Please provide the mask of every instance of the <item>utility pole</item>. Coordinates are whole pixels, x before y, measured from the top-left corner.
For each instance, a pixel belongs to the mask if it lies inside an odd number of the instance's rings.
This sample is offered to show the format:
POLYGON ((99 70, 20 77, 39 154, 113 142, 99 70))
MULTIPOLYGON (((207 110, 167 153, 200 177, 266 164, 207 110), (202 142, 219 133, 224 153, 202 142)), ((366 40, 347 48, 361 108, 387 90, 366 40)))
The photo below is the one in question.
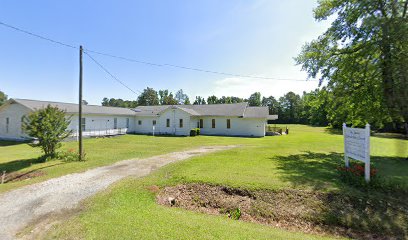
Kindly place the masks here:
POLYGON ((79 78, 79 107, 78 122, 79 146, 79 160, 82 161, 83 159, 83 155, 82 136, 82 90, 83 70, 83 66, 82 62, 83 50, 82 46, 80 46, 80 55, 79 53, 80 59, 79 78))

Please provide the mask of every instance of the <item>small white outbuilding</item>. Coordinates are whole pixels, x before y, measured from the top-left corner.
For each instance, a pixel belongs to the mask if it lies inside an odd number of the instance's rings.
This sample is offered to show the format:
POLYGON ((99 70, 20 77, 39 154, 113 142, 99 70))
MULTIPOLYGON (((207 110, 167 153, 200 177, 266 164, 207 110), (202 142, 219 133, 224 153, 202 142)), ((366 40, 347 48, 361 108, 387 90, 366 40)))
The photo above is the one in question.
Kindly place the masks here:
POLYGON ((28 137, 22 130, 22 121, 23 117, 32 111, 46 107, 47 105, 56 106, 66 112, 67 118, 72 119, 68 129, 73 130, 73 136, 76 136, 79 128, 82 128, 84 136, 92 136, 113 135, 129 133, 152 134, 163 134, 187 136, 192 128, 200 128, 202 135, 246 136, 261 137, 265 136, 265 129, 267 120, 274 120, 279 117, 276 115, 269 115, 268 107, 250 107, 247 103, 225 104, 201 105, 171 105, 149 106, 140 106, 134 109, 88 105, 83 105, 83 111, 82 126, 78 126, 78 104, 21 99, 10 99, 7 103, 0 107, 0 139, 19 140, 27 139, 28 137))

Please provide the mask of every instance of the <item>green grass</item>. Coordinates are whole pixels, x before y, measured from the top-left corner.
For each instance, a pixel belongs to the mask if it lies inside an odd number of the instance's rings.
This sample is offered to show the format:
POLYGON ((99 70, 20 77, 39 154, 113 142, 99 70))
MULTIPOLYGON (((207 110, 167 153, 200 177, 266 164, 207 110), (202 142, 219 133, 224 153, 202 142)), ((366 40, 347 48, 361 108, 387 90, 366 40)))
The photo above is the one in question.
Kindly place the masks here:
POLYGON ((155 182, 156 178, 149 177, 142 180, 129 179, 117 184, 110 190, 98 195, 85 203, 86 211, 52 230, 45 239, 70 239, 74 236, 78 239, 329 239, 322 237, 287 231, 258 224, 232 220, 224 216, 210 216, 177 208, 169 208, 155 204, 155 195, 143 187, 155 182))
MULTIPOLYGON (((129 179, 117 184, 110 189, 86 201, 84 212, 61 225, 49 233, 49 238, 72 238, 72 232, 86 239, 109 239, 113 238, 144 239, 158 239, 166 238, 189 239, 197 238, 204 239, 230 238, 237 239, 277 239, 318 238, 315 236, 298 234, 276 229, 271 227, 231 220, 221 216, 209 216, 180 209, 171 209, 157 205, 153 194, 146 190, 146 186, 157 185, 161 187, 183 183, 199 182, 251 189, 267 189, 274 190, 290 188, 323 191, 346 192, 359 192, 339 181, 335 169, 343 160, 343 137, 324 128, 295 125, 290 125, 290 134, 286 136, 258 138, 243 138, 200 136, 195 138, 185 137, 156 137, 136 135, 130 135, 108 139, 88 139, 84 141, 88 161, 84 162, 64 163, 58 161, 29 165, 30 161, 39 156, 40 152, 25 144, 14 145, 0 144, 0 171, 3 167, 24 172, 40 169, 46 172, 46 176, 20 182, 4 184, 0 187, 0 191, 62 175, 112 163, 123 159, 140 158, 181 150, 190 149, 198 146, 240 144, 238 148, 194 158, 163 167, 147 178, 141 179, 129 179)), ((378 167, 380 175, 397 183, 408 184, 408 151, 408 140, 371 137, 371 160, 378 167)), ((75 148, 76 142, 64 143, 64 149, 75 148)))
MULTIPOLYGON (((22 186, 71 173, 78 172, 104 165, 108 165, 121 160, 139 158, 143 158, 161 154, 189 149, 201 146, 213 145, 246 144, 256 141, 258 139, 232 138, 225 138, 201 136, 193 138, 185 137, 169 137, 159 136, 155 137, 140 135, 127 135, 113 138, 87 139, 84 140, 84 147, 86 154, 86 162, 65 162, 57 160, 41 163, 37 163, 38 159, 41 155, 40 148, 34 148, 25 143, 17 144, 12 142, 0 141, 0 173, 5 170, 8 173, 18 171, 16 172, 26 173, 38 170, 44 171, 47 175, 22 181, 10 182, 6 184, 0 185, 0 192, 2 192, 22 186)), ((77 149, 77 142, 64 142, 61 150, 77 149)))
MULTIPOLYGON (((48 238, 72 238, 73 232, 83 239, 110 239, 114 238, 135 239, 161 239, 165 238, 186 239, 315 239, 321 237, 290 232, 262 225, 231 220, 223 216, 211 216, 175 208, 168 208, 156 204, 154 194, 147 190, 148 186, 156 185, 161 187, 193 182, 217 184, 249 189, 285 189, 289 188, 319 191, 331 191, 341 193, 356 192, 361 195, 358 190, 350 188, 339 181, 335 169, 336 165, 342 163, 343 140, 342 136, 331 133, 322 128, 295 125, 290 127, 290 134, 287 136, 250 139, 219 137, 176 138, 172 141, 188 141, 193 146, 204 144, 245 144, 242 147, 198 157, 166 166, 143 179, 128 179, 117 184, 106 191, 86 201, 84 212, 58 226, 48 233, 48 238)), ((378 167, 381 175, 396 182, 408 184, 408 161, 404 159, 407 155, 408 141, 372 137, 371 142, 371 152, 372 160, 378 167)), ((151 137, 132 136, 136 138, 155 139, 151 137)), ((380 199, 386 195, 376 194, 380 199)), ((386 223, 392 223, 392 219, 386 223)))

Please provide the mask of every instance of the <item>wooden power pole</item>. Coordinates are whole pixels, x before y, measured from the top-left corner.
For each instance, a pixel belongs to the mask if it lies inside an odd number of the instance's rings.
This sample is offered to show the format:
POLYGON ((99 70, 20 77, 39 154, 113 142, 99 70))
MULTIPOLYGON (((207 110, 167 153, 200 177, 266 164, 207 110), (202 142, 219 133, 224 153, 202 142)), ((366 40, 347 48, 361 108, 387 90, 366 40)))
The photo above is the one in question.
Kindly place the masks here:
POLYGON ((80 59, 79 78, 79 105, 78 124, 78 131, 79 137, 78 135, 79 145, 79 160, 82 161, 83 159, 83 154, 82 135, 82 90, 83 70, 83 66, 82 62, 83 52, 83 48, 84 47, 80 46, 80 59))

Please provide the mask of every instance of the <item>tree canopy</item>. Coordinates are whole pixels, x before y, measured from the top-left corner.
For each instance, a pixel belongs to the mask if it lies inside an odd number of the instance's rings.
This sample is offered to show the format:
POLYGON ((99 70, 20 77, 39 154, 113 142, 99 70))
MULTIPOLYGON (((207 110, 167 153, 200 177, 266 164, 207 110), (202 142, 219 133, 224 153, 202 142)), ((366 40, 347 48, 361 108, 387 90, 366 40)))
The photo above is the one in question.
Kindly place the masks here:
POLYGON ((335 17, 330 27, 320 36, 315 40, 304 45, 303 49, 296 59, 297 63, 302 65, 302 69, 308 72, 310 77, 320 77, 320 83, 327 82, 329 116, 329 120, 335 124, 345 121, 354 125, 362 125, 369 123, 380 127, 389 122, 408 122, 408 26, 407 11, 408 1, 396 0, 321 0, 314 12, 314 17, 319 21, 326 20, 330 17, 335 17))
POLYGON ((261 106, 262 102, 261 100, 261 96, 260 92, 256 92, 254 93, 249 97, 248 101, 250 106, 261 106))
POLYGON ((152 88, 147 87, 147 88, 143 90, 143 92, 139 95, 138 100, 138 104, 144 106, 159 105, 159 99, 157 91, 152 88))
POLYGON ((4 92, 0 91, 0 106, 4 104, 8 99, 8 97, 4 92))

